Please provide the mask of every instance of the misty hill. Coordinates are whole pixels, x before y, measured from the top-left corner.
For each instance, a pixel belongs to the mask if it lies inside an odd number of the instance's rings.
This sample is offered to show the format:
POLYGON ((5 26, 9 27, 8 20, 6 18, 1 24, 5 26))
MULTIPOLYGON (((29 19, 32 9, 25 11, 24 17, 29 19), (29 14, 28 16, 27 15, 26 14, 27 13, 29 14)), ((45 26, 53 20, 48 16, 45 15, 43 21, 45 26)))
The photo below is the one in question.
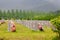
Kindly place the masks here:
POLYGON ((3 9, 7 10, 8 9, 17 9, 30 10, 34 10, 47 11, 55 11, 60 9, 60 4, 59 6, 60 0, 0 0, 0 9, 2 9, 3 11, 3 9))

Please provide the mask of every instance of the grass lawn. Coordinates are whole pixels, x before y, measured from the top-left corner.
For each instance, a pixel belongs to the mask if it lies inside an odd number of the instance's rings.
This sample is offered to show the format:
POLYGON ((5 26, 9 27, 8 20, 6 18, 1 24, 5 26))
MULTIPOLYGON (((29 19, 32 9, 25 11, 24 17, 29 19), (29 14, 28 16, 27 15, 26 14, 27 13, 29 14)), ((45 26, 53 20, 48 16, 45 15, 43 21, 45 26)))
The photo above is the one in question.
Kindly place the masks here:
POLYGON ((7 27, 8 27, 7 23, 3 23, 5 24, 1 24, 0 27, 0 40, 2 39, 5 40, 54 40, 53 37, 54 39, 57 35, 58 34, 54 32, 50 29, 52 28, 44 27, 44 32, 38 31, 40 30, 34 31, 33 31, 27 28, 21 24, 14 23, 16 24, 16 32, 8 32, 7 27))

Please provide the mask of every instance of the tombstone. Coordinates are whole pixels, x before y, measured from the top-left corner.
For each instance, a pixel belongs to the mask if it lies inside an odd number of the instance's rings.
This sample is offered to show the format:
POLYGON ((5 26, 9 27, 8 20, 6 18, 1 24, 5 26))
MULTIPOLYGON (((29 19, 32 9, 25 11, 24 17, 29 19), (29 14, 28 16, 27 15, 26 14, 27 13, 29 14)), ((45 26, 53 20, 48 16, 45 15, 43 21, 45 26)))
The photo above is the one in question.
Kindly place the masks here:
POLYGON ((8 20, 8 32, 10 32, 11 22, 12 21, 8 20))

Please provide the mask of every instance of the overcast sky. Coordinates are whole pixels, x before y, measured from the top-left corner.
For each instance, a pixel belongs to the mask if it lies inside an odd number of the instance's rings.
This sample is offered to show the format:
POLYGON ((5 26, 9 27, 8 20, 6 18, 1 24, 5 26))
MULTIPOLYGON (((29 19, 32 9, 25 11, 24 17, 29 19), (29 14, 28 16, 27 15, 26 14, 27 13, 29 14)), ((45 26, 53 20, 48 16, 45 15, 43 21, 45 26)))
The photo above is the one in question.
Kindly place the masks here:
POLYGON ((48 10, 46 11, 51 10, 59 10, 60 8, 60 0, 0 0, 0 9, 7 9, 5 10, 10 9, 18 9, 31 10, 40 10, 44 11, 48 10))

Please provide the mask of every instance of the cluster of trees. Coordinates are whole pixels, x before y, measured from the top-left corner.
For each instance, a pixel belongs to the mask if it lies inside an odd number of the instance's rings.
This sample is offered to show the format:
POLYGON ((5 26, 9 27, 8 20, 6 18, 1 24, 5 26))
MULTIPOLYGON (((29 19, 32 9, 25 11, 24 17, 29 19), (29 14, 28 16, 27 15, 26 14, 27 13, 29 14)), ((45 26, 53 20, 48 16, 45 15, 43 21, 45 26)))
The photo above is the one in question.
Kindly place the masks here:
POLYGON ((18 9, 14 10, 13 9, 11 10, 6 10, 8 11, 2 10, 4 11, 0 10, 0 19, 3 19, 1 18, 6 19, 14 19, 27 20, 48 20, 52 19, 58 15, 56 12, 46 12, 48 13, 44 12, 32 11, 33 10, 29 11, 21 10, 16 10, 18 9))

